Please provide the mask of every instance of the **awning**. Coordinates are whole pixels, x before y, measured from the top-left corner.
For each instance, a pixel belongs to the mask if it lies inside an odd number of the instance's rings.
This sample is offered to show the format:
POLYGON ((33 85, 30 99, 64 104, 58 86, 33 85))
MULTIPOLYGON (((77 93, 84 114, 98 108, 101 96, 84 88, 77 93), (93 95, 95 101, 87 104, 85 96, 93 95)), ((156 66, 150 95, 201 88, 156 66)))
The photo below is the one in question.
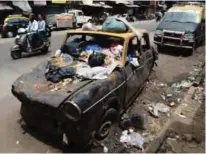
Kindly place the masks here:
POLYGON ((23 12, 27 13, 31 13, 32 11, 32 9, 29 4, 27 0, 23 0, 19 1, 12 1, 12 4, 17 7, 21 9, 23 12))
POLYGON ((93 0, 82 0, 82 3, 86 5, 92 5, 93 4, 93 0))
POLYGON ((0 11, 7 10, 13 10, 13 8, 5 4, 0 3, 0 11))
POLYGON ((127 7, 139 7, 139 5, 124 5, 127 7))
POLYGON ((108 8, 112 8, 112 7, 103 3, 94 3, 92 4, 80 4, 81 6, 85 6, 98 7, 108 8))
POLYGON ((47 0, 33 0, 34 4, 34 5, 39 6, 46 6, 47 5, 47 1, 46 3, 47 0))
POLYGON ((67 2, 67 0, 52 0, 52 3, 59 4, 66 4, 67 2))
POLYGON ((110 1, 115 1, 116 4, 121 4, 130 5, 131 4, 132 5, 134 1, 135 0, 112 0, 110 1))

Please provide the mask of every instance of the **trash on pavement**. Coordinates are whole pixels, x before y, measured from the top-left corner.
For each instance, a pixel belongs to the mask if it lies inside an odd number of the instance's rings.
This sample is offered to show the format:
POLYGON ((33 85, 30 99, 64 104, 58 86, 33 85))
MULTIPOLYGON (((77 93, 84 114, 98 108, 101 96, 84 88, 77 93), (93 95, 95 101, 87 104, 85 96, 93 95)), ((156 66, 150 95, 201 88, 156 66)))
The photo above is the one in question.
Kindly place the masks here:
POLYGON ((193 83, 190 81, 183 80, 183 81, 180 82, 182 83, 176 83, 172 84, 172 86, 170 87, 179 88, 187 88, 191 87, 193 83))
POLYGON ((162 103, 158 103, 156 104, 150 104, 149 107, 149 113, 156 118, 160 117, 159 116, 158 112, 167 113, 170 111, 170 108, 166 105, 162 103))
POLYGON ((174 102, 170 102, 169 105, 171 107, 173 107, 177 104, 174 102))
POLYGON ((176 114, 182 118, 186 118, 186 116, 181 113, 176 114))
POLYGON ((17 146, 19 143, 19 141, 16 141, 17 146))
POLYGON ((123 131, 121 136, 120 138, 120 142, 123 143, 127 143, 129 145, 137 146, 139 148, 143 150, 144 138, 139 134, 135 132, 130 132, 130 133, 126 130, 124 131, 123 131))
POLYGON ((104 144, 103 149, 104 153, 107 153, 108 151, 108 149, 104 144))
POLYGON ((174 95, 172 94, 167 94, 167 97, 172 97, 174 95))
POLYGON ((128 61, 135 67, 139 66, 139 63, 137 58, 132 58, 129 54, 128 59, 128 61))
POLYGON ((156 118, 158 118, 159 117, 158 110, 154 104, 150 105, 149 106, 149 113, 156 118))
POLYGON ((68 143, 68 139, 65 133, 64 133, 62 138, 62 142, 67 145, 68 145, 69 141, 68 143))
POLYGON ((61 50, 57 50, 54 55, 55 57, 59 57, 61 54, 61 50))
POLYGON ((102 30, 108 32, 116 32, 120 33, 125 32, 127 31, 127 27, 124 22, 121 21, 113 17, 109 17, 103 24, 102 26, 102 30))
POLYGON ((132 117, 127 117, 125 121, 124 119, 120 124, 122 128, 123 126, 123 129, 127 129, 131 127, 133 127, 139 129, 145 129, 145 124, 144 117, 141 115, 137 113, 131 116, 132 117))
POLYGON ((144 138, 144 143, 146 144, 154 140, 155 136, 153 135, 149 135, 145 137, 144 138))
POLYGON ((186 88, 190 88, 188 87, 192 86, 192 82, 183 80, 184 81, 182 81, 180 86, 186 88))
POLYGON ((157 103, 155 107, 156 107, 157 110, 163 113, 166 113, 170 111, 170 108, 166 105, 162 103, 157 103))
POLYGON ((92 24, 92 23, 89 22, 82 25, 82 30, 93 31, 97 31, 97 27, 92 24))

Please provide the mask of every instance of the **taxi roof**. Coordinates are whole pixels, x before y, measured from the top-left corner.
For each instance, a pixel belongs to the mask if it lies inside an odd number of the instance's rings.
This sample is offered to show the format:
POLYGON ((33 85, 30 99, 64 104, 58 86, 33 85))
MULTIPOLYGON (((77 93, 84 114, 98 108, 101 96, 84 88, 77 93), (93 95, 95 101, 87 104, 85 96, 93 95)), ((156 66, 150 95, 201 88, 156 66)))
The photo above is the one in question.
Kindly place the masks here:
MULTIPOLYGON (((131 31, 123 33, 119 33, 105 32, 100 30, 101 28, 97 31, 90 31, 81 29, 69 30, 67 33, 67 34, 72 33, 82 33, 89 34, 106 35, 116 37, 127 39, 133 37, 137 35, 135 33, 131 31)), ((147 30, 139 28, 136 28, 137 31, 141 33, 143 33, 147 32, 147 30)))
POLYGON ((116 37, 125 38, 123 39, 129 38, 135 35, 133 32, 119 33, 106 32, 100 31, 91 31, 79 29, 75 29, 77 30, 70 30, 66 33, 68 34, 73 33, 82 33, 87 34, 106 35, 116 37))
POLYGON ((204 8, 199 6, 193 5, 186 5, 182 6, 175 6, 169 9, 168 12, 183 11, 183 12, 186 11, 184 12, 190 11, 201 12, 203 9, 204 8))

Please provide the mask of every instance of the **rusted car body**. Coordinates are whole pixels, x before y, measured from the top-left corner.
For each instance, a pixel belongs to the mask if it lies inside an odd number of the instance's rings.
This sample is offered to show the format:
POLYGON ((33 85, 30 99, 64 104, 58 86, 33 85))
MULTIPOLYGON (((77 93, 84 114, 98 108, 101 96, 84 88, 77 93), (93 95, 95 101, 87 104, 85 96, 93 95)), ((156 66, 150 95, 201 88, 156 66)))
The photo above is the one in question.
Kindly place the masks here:
MULTIPOLYGON (((73 34, 84 35, 84 34, 111 37, 115 37, 123 39, 123 50, 121 58, 121 62, 122 66, 117 67, 108 77, 107 79, 97 80, 85 80, 75 84, 69 84, 70 91, 53 92, 47 91, 35 92, 34 86, 37 82, 42 83, 46 82, 45 77, 44 79, 45 63, 41 64, 31 72, 20 77, 12 84, 12 92, 21 102, 21 114, 25 122, 32 127, 36 127, 47 133, 58 134, 62 136, 66 136, 69 142, 79 145, 86 145, 95 138, 102 139, 107 136, 113 123, 118 122, 120 116, 132 103, 136 98, 145 84, 152 70, 158 55, 151 47, 150 44, 148 32, 143 32, 142 38, 138 38, 133 32, 123 33, 119 34, 115 33, 110 33, 98 31, 93 31, 73 30, 68 32, 63 45, 65 44, 68 37, 73 34), (135 67, 127 61, 127 54, 132 50, 137 50, 139 54, 138 56, 139 66, 135 67), (144 45, 140 45, 141 40, 145 41, 144 45)), ((103 43, 106 40, 102 40, 103 43)))
POLYGON ((176 48, 185 49, 182 51, 186 51, 190 54, 192 54, 196 47, 201 44, 204 40, 205 35, 204 30, 205 32, 205 25, 204 8, 202 7, 190 5, 186 5, 182 6, 177 6, 170 8, 163 18, 158 26, 157 25, 156 31, 154 37, 154 43, 157 44, 158 49, 160 50, 164 47, 176 48))

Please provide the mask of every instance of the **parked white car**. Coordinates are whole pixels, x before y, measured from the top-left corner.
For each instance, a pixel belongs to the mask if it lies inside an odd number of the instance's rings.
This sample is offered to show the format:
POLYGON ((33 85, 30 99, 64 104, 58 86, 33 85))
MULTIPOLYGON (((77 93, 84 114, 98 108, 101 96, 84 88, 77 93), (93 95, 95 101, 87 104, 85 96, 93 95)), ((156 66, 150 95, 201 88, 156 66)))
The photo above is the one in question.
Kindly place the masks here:
POLYGON ((81 10, 70 10, 69 12, 68 10, 68 14, 75 14, 75 15, 77 19, 77 25, 83 25, 83 24, 88 22, 92 22, 92 18, 93 17, 84 15, 83 11, 81 10))

